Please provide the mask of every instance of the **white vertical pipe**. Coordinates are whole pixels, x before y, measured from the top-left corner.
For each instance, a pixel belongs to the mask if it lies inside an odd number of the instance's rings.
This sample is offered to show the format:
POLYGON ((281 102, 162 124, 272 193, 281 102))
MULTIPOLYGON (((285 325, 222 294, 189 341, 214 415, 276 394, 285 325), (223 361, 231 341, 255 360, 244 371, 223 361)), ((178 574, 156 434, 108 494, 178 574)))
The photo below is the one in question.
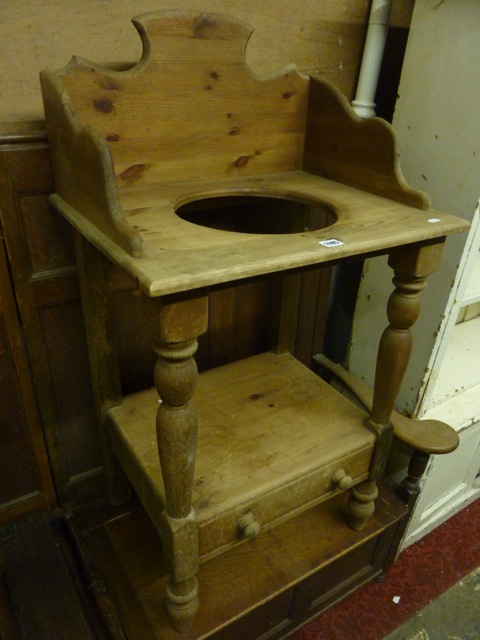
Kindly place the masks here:
POLYGON ((375 116, 375 105, 374 101, 387 34, 392 0, 373 0, 371 7, 366 39, 356 94, 352 104, 354 110, 359 117, 366 118, 375 116))

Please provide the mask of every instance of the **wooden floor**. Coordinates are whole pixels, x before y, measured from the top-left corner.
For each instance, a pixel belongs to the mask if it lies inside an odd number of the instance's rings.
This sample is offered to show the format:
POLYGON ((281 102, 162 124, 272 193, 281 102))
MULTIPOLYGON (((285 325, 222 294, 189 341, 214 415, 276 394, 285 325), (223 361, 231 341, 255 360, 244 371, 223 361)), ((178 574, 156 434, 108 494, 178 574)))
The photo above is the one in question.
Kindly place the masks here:
MULTIPOLYGON (((171 628, 164 609, 164 590, 166 579, 159 538, 143 509, 135 499, 125 509, 115 510, 103 505, 76 513, 73 522, 61 515, 48 520, 56 547, 67 568, 68 586, 46 573, 42 546, 29 544, 25 533, 25 544, 36 549, 31 578, 30 587, 12 591, 12 575, 3 570, 0 591, 1 640, 61 640, 65 639, 168 640, 251 640, 258 638, 279 639, 381 572, 391 559, 389 555, 406 510, 402 502, 385 488, 381 493, 376 513, 364 532, 354 532, 345 524, 343 511, 346 497, 344 493, 250 540, 203 564, 199 573, 201 607, 192 629, 180 635, 171 628), (32 628, 32 617, 37 628, 32 628)), ((2 567, 12 566, 7 557, 2 567)))

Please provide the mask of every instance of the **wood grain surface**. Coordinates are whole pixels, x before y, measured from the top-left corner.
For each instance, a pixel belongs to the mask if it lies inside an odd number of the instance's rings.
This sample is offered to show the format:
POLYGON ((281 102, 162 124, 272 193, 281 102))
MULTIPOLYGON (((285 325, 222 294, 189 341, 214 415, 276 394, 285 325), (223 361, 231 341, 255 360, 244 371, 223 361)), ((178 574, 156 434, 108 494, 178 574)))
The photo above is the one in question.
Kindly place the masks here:
POLYGON ((321 264, 351 256, 384 251, 389 247, 424 241, 468 228, 468 222, 433 210, 423 211, 304 172, 262 175, 250 178, 239 178, 193 184, 177 184, 142 190, 133 190, 124 194, 122 202, 127 218, 142 231, 144 242, 144 257, 137 259, 130 256, 87 220, 55 197, 53 201, 72 224, 115 263, 128 272, 148 295, 155 296, 307 265, 321 264), (187 202, 208 197, 232 195, 265 195, 328 205, 338 216, 338 221, 326 229, 290 234, 246 234, 210 229, 181 220, 174 210, 187 202), (332 238, 342 242, 331 247, 319 244, 332 238), (439 222, 429 222, 433 218, 439 222))
MULTIPOLYGON (((201 552, 204 557, 219 548, 239 541, 237 522, 241 515, 251 508, 264 527, 320 501, 334 490, 331 479, 335 470, 344 467, 356 483, 366 477, 375 437, 362 423, 366 415, 288 354, 278 356, 267 353, 210 370, 200 375, 195 399, 199 416, 198 448, 193 495, 193 504, 200 524, 201 552)), ((160 528, 160 514, 165 498, 156 445, 155 424, 158 396, 153 389, 124 398, 122 405, 111 409, 113 446, 137 491, 142 498, 152 518, 160 528)))
POLYGON ((140 62, 132 68, 117 72, 74 57, 60 72, 42 71, 41 78, 57 191, 50 201, 85 237, 140 284, 146 294, 156 296, 382 250, 407 243, 425 241, 465 229, 467 224, 442 214, 419 215, 416 209, 429 209, 429 199, 421 192, 410 188, 403 179, 398 162, 395 133, 387 123, 376 119, 365 122, 358 118, 335 86, 316 77, 302 76, 291 66, 263 79, 253 73, 244 60, 251 27, 233 18, 204 13, 186 14, 176 11, 148 13, 133 20, 145 48, 140 62), (254 196, 297 201, 328 212, 325 222, 329 232, 307 229, 281 235, 275 211, 269 233, 237 233, 193 223, 176 215, 176 210, 191 202, 226 196, 254 196), (320 244, 334 238, 334 248, 320 244))
MULTIPOLYGON (((9 61, 0 68, 0 82, 4 89, 0 97, 0 120, 3 130, 16 128, 16 122, 34 122, 44 119, 37 73, 44 68, 61 68, 73 53, 104 63, 118 60, 134 62, 140 58, 141 51, 140 44, 130 21, 133 16, 159 9, 157 0, 117 0, 114 5, 100 4, 94 0, 86 0, 80 5, 74 0, 54 0, 46 4, 32 3, 27 0, 3 0, 0 27, 3 59, 9 61)), ((257 73, 268 73, 293 61, 302 69, 315 70, 336 83, 347 95, 352 96, 361 53, 368 14, 368 7, 364 0, 346 0, 340 4, 322 0, 314 3, 309 0, 300 0, 296 3, 246 0, 240 4, 231 0, 177 0, 175 5, 178 9, 210 11, 232 15, 247 22, 256 28, 256 32, 251 44, 248 62, 257 73)), ((407 27, 414 0, 394 0, 391 18, 391 25, 407 27)))

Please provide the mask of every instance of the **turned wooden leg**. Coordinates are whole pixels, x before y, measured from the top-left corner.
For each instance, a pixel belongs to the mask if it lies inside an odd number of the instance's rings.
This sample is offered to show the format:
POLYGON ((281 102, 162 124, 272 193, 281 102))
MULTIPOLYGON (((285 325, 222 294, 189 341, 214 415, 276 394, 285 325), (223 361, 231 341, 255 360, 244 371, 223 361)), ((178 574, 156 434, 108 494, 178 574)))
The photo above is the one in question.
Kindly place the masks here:
POLYGON ((165 488, 166 508, 163 514, 162 538, 166 563, 169 573, 167 588, 167 610, 175 628, 181 632, 190 628, 199 606, 197 576, 199 561, 198 531, 195 512, 192 507, 192 497, 197 437, 197 417, 193 399, 197 378, 197 368, 193 356, 197 348, 196 337, 207 329, 207 298, 182 299, 178 298, 163 300, 147 300, 146 309, 153 322, 155 349, 158 357, 155 369, 155 384, 161 401, 157 415, 157 435, 160 464, 165 488))
POLYGON ((381 581, 385 579, 385 575, 396 559, 399 547, 403 538, 420 491, 420 482, 424 473, 430 457, 427 453, 417 450, 413 450, 410 459, 408 467, 407 475, 395 491, 398 496, 404 501, 408 508, 408 512, 401 520, 396 527, 394 537, 389 545, 389 549, 383 560, 383 564, 382 573, 374 579, 377 581, 381 581))
POLYGON ((362 530, 369 518, 373 515, 375 507, 375 500, 378 495, 378 490, 375 481, 366 481, 352 488, 350 497, 347 505, 348 515, 348 519, 350 527, 355 530, 362 530))
POLYGON ((420 481, 425 471, 430 458, 429 454, 423 451, 413 450, 410 459, 406 476, 397 490, 397 494, 402 498, 408 506, 410 511, 412 509, 419 493, 420 489, 420 481))
POLYGON ((156 350, 159 356, 155 371, 156 388, 162 401, 157 412, 157 436, 160 461, 166 494, 167 506, 164 515, 163 538, 170 575, 167 590, 167 609, 176 629, 185 630, 190 627, 198 607, 198 587, 195 575, 198 569, 198 544, 195 514, 191 506, 197 434, 197 418, 194 406, 191 402, 196 384, 197 372, 193 355, 197 347, 196 341, 177 344, 166 344, 156 350))
POLYGON ((420 292, 425 286, 427 277, 435 271, 440 261, 443 243, 436 240, 436 243, 412 245, 396 249, 389 255, 389 265, 393 268, 395 289, 388 301, 387 312, 389 323, 381 338, 378 351, 372 411, 365 424, 376 434, 376 442, 367 481, 354 488, 348 507, 350 525, 355 529, 362 529, 374 511, 374 502, 376 491, 372 489, 378 477, 383 473, 387 459, 393 434, 390 418, 401 383, 403 379, 410 355, 412 344, 411 328, 420 313, 420 292))

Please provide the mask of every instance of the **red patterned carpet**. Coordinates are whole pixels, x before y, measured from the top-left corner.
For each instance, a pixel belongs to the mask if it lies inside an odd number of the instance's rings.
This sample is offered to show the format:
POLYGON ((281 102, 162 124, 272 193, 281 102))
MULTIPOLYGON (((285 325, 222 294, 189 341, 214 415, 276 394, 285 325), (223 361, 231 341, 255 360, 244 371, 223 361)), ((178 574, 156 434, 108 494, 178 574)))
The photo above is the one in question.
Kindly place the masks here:
POLYGON ((420 540, 404 551, 389 571, 384 582, 367 584, 350 597, 326 612, 320 617, 290 636, 290 640, 381 640, 415 614, 480 565, 480 498, 420 540), (394 598, 400 600, 396 604, 394 598))

